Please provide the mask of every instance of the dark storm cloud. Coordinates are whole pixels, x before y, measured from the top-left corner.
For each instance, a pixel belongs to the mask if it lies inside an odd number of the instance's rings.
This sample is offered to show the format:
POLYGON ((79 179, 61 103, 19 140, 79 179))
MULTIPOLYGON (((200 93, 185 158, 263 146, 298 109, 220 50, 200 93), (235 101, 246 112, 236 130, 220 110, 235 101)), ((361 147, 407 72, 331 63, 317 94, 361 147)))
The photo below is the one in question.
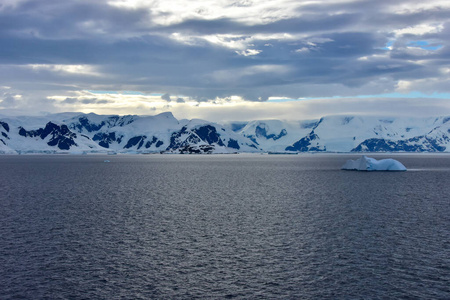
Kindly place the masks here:
POLYGON ((163 94, 161 97, 161 99, 162 99, 166 101, 170 102, 171 100, 170 94, 166 93, 167 94, 163 94))
POLYGON ((191 19, 175 25, 159 29, 164 32, 181 32, 199 34, 237 34, 250 35, 258 33, 275 33, 282 32, 286 33, 307 32, 313 32, 331 29, 335 30, 341 28, 354 24, 361 16, 354 14, 344 14, 332 16, 325 14, 320 15, 313 14, 304 16, 300 19, 290 19, 280 20, 269 24, 259 25, 248 25, 240 23, 228 18, 223 18, 215 20, 209 20, 191 19))
POLYGON ((112 6, 106 5, 104 1, 63 1, 41 0, 39 1, 29 1, 19 2, 15 8, 5 8, 0 11, 0 32, 49 38, 59 38, 63 39, 72 38, 82 38, 92 36, 99 38, 110 39, 109 34, 117 34, 123 32, 130 32, 143 31, 146 29, 140 25, 141 21, 148 19, 148 11, 144 9, 120 9, 112 6), (90 23, 94 26, 89 27, 90 23), (101 28, 100 32, 96 31, 101 28))
POLYGON ((76 98, 69 98, 69 97, 67 98, 61 102, 68 104, 74 104, 78 102, 79 100, 76 98))
POLYGON ((104 104, 111 103, 113 102, 108 100, 102 99, 92 98, 84 99, 80 99, 71 97, 67 97, 66 99, 61 102, 64 104, 104 104))
MULTIPOLYGON (((365 93, 363 87, 371 83, 366 93, 372 93, 388 80, 393 81, 387 88, 395 88, 395 81, 439 77, 439 68, 450 65, 450 53, 448 49, 450 9, 441 7, 397 12, 393 7, 402 4, 414 6, 423 3, 418 1, 380 1, 330 2, 293 7, 294 14, 268 22, 245 22, 232 15, 210 18, 190 17, 168 25, 156 22, 151 7, 125 8, 112 6, 103 1, 57 1, 43 0, 18 2, 16 6, 0 6, 0 63, 2 84, 9 84, 23 90, 43 89, 54 90, 129 90, 164 93, 163 100, 170 101, 170 95, 185 95, 201 101, 238 94, 251 101, 263 101, 272 96, 298 97, 338 93, 343 94, 365 93), (29 64, 42 65, 91 65, 98 74, 69 72, 51 69, 29 68, 29 64), (393 31, 425 24, 438 24, 443 28, 422 33, 415 31, 400 35, 393 31), (428 40, 437 50, 426 51, 418 47, 411 47, 411 41, 428 40), (385 47, 392 40, 392 50, 385 47), (217 42, 209 37, 217 37, 217 42)), ((250 2, 237 4, 243 9, 253 7, 250 2)), ((172 13, 166 12, 168 19, 172 13)), ((442 90, 444 85, 437 85, 442 90)))

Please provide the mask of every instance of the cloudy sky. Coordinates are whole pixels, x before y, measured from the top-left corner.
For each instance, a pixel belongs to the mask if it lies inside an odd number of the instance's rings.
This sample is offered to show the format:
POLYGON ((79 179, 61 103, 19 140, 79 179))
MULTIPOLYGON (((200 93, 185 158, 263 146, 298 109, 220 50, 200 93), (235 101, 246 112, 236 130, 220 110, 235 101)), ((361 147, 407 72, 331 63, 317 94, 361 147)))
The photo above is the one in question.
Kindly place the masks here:
POLYGON ((140 114, 151 115, 171 110, 177 118, 202 118, 212 120, 234 120, 271 118, 290 119, 310 118, 333 114, 424 115, 450 115, 450 0, 311 0, 260 0, 154 0, 79 0, 56 1, 52 0, 0 0, 0 115, 40 114, 71 111, 92 112, 103 114, 140 114))

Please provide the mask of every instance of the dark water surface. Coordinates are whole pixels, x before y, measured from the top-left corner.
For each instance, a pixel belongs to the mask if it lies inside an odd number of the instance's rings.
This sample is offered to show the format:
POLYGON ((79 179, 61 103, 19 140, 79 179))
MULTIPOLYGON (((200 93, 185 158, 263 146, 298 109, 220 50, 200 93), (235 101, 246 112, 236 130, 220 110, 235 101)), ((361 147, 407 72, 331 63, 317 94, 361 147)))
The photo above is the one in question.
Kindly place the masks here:
POLYGON ((225 298, 250 299, 259 298, 326 299, 450 299, 450 155, 412 155, 391 156, 401 161, 410 171, 397 173, 340 171, 340 167, 346 160, 358 156, 340 155, 303 155, 286 156, 252 155, 185 156, 171 155, 124 156, 0 156, 0 299, 156 299, 225 298))

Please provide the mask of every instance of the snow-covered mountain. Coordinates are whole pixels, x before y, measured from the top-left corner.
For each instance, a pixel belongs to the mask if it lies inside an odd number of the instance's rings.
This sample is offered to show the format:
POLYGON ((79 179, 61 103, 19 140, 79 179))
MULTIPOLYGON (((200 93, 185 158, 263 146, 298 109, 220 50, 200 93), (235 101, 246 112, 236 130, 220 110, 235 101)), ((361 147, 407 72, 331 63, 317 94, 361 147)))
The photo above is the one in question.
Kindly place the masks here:
POLYGON ((450 152, 450 117, 424 118, 383 118, 363 116, 330 116, 315 120, 290 121, 266 120, 220 124, 203 120, 178 120, 170 112, 152 116, 143 116, 129 115, 125 116, 72 113, 55 114, 44 117, 0 117, 0 153, 6 154, 21 153, 96 153, 223 153, 246 152, 306 152, 313 151, 342 152, 393 152, 397 151, 408 152, 450 152))
POLYGON ((258 121, 249 122, 243 127, 238 124, 230 124, 230 128, 235 128, 236 132, 250 139, 265 151, 284 152, 282 151, 305 152, 313 151, 318 152, 398 152, 450 152, 450 117, 408 118, 391 118, 367 116, 330 116, 315 120, 311 120, 292 122, 283 122, 278 120, 258 121))
POLYGON ((154 116, 142 116, 130 115, 124 116, 112 115, 78 114, 69 113, 52 115, 45 118, 41 117, 32 117, 0 118, 0 153, 35 153, 44 152, 49 153, 60 152, 82 153, 86 152, 133 153, 155 153, 159 152, 178 153, 231 153, 239 151, 248 152, 262 151, 252 141, 216 123, 200 120, 185 120, 179 121, 170 113, 164 113, 154 116))

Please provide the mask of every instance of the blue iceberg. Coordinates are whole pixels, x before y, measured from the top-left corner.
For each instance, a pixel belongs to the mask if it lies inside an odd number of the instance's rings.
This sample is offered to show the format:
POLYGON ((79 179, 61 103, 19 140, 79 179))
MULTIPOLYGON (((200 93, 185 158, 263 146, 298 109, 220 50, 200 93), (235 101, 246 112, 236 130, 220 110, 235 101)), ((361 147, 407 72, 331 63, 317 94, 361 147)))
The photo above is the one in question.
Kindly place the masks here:
POLYGON ((363 155, 360 159, 354 160, 349 160, 342 166, 341 170, 348 170, 369 171, 407 171, 406 167, 398 161, 394 159, 386 159, 378 160, 363 155))

